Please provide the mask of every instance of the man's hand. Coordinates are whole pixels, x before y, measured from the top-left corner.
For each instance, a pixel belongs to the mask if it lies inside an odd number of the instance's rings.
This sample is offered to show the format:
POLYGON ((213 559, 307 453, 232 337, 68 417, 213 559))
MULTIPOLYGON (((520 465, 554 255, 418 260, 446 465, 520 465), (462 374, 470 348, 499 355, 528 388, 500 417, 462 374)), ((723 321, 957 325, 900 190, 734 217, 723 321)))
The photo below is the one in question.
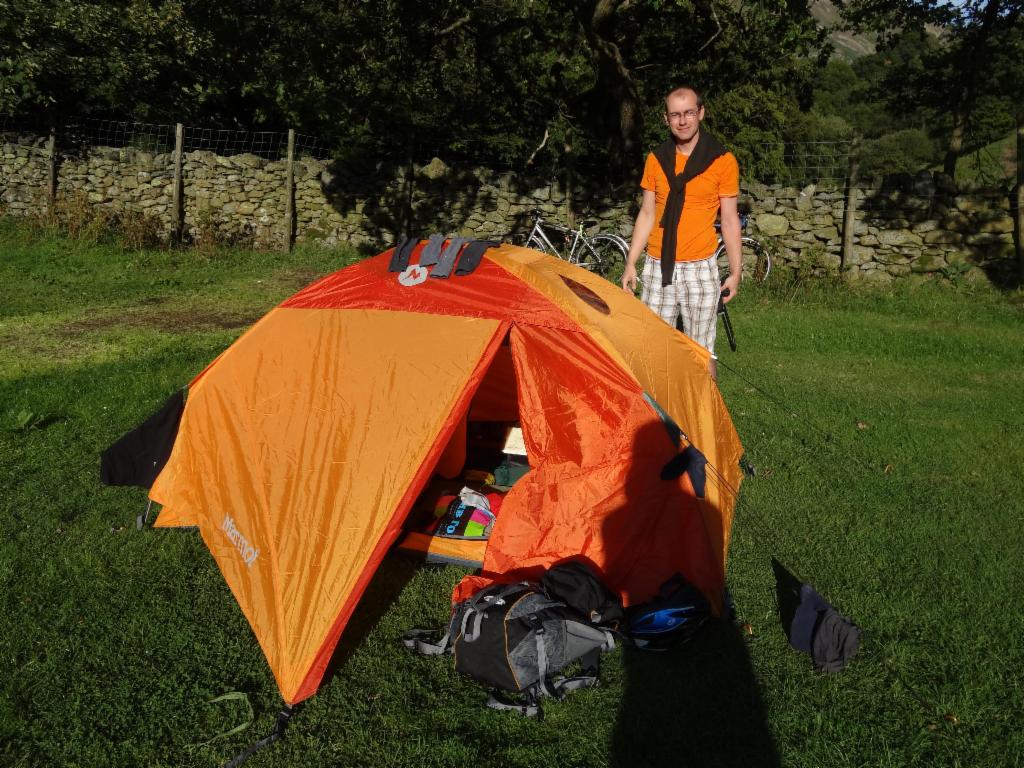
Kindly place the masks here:
POLYGON ((724 303, 727 303, 734 299, 738 292, 740 281, 740 274, 731 274, 722 284, 722 299, 724 303))
POLYGON ((637 290, 638 278, 635 265, 627 265, 624 270, 621 281, 622 288, 632 294, 637 290))
POLYGON ((656 200, 654 191, 645 189, 643 195, 640 211, 637 216, 633 231, 621 281, 622 288, 634 296, 638 285, 638 279, 636 265, 644 250, 655 223, 656 200))

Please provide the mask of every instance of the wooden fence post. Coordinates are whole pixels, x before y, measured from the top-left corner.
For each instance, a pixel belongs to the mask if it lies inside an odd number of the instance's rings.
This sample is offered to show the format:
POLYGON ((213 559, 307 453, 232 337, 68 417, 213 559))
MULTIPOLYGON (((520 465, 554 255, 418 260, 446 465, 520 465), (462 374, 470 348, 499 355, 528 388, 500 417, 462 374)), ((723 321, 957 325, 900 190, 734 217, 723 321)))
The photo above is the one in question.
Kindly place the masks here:
POLYGON ((172 198, 172 242, 177 243, 181 242, 183 234, 183 197, 182 178, 183 156, 183 124, 177 122, 175 130, 174 171, 172 198))
POLYGON ((56 127, 51 125, 47 144, 48 166, 47 194, 49 205, 49 209, 52 214, 56 198, 57 182, 56 138, 56 127))
POLYGON ((859 165, 860 137, 856 136, 851 143, 847 176, 844 212, 840 269, 840 275, 852 261, 856 208, 858 191, 856 187, 859 165))
MULTIPOLYGON (((409 141, 407 149, 407 158, 404 175, 400 215, 402 219, 397 222, 396 245, 398 244, 397 238, 401 236, 409 237, 416 236, 412 234, 416 226, 415 215, 416 173, 415 162, 417 146, 409 141)), ((431 209, 426 216, 430 217, 434 214, 431 209)))
POLYGON ((294 129, 288 129, 288 135, 286 169, 285 198, 285 215, 284 250, 286 254, 292 250, 293 242, 293 235, 295 231, 294 188, 294 153, 295 133, 294 129))
POLYGON ((1020 109, 1017 116, 1016 147, 1016 200, 1015 223, 1015 244, 1019 278, 1024 285, 1024 109, 1020 109))
POLYGON ((571 129, 566 132, 564 143, 565 170, 564 175, 565 218, 569 227, 574 228, 576 224, 575 205, 575 181, 573 147, 573 136, 571 129))

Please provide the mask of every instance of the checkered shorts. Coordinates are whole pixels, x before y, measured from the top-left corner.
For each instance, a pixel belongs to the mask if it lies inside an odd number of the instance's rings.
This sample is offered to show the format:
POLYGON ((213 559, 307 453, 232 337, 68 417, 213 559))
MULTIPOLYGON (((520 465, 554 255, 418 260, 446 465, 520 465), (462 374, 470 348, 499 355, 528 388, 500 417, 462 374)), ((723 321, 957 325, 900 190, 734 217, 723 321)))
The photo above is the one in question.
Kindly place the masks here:
POLYGON ((681 315, 683 328, 687 336, 713 353, 717 327, 717 309, 720 287, 718 265, 715 257, 695 261, 677 262, 674 269, 672 285, 662 286, 661 260, 647 256, 640 278, 642 288, 641 300, 665 322, 674 327, 677 320, 681 315))

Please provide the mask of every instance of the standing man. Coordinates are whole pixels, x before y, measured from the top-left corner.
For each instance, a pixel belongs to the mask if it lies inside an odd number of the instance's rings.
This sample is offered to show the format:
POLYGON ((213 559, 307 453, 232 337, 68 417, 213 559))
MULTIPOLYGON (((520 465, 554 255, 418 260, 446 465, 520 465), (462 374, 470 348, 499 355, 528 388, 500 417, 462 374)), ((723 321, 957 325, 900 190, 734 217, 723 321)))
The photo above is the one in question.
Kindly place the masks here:
POLYGON ((714 347, 717 325, 717 306, 721 290, 727 303, 738 294, 741 272, 741 230, 737 204, 739 173, 737 159, 709 134, 700 128, 705 112, 700 94, 690 86, 680 86, 667 93, 664 119, 672 136, 648 155, 642 180, 643 199, 634 229, 621 284, 626 291, 635 291, 638 279, 636 264, 646 245, 648 255, 640 279, 643 302, 673 327, 681 316, 684 333, 711 352, 710 373, 716 378, 714 347), (718 267, 713 256, 717 246, 715 219, 719 219, 729 261, 729 277, 720 287, 718 267))

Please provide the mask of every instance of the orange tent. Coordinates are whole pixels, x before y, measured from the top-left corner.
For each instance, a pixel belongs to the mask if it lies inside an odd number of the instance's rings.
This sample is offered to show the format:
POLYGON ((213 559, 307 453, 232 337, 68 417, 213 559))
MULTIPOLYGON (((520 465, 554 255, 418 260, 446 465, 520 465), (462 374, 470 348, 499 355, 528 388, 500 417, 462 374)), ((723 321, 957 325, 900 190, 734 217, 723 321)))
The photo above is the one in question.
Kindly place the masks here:
POLYGON ((505 245, 488 249, 474 272, 435 279, 419 262, 420 242, 403 272, 390 271, 393 250, 332 274, 294 295, 261 319, 192 381, 169 457, 152 486, 149 497, 163 506, 156 527, 196 526, 255 632, 285 701, 291 705, 315 693, 346 622, 417 498, 468 416, 519 420, 532 468, 507 494, 486 550, 484 574, 529 573, 575 555, 590 559, 628 603, 649 599, 665 579, 681 571, 716 603, 720 600, 742 449, 716 386, 707 373, 708 353, 657 318, 637 300, 594 274, 531 250, 505 245), (659 470, 690 443, 707 459, 707 483, 700 498, 688 476, 662 481, 659 470))

